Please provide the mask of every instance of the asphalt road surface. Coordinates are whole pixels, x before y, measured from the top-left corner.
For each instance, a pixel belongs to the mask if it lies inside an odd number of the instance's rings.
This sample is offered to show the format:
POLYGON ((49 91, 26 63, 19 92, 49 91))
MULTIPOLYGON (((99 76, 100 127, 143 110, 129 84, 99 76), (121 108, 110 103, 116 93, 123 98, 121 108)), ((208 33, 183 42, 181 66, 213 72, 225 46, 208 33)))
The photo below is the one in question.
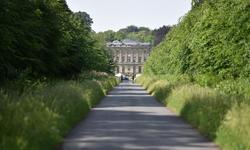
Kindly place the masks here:
POLYGON ((185 122, 159 103, 142 88, 141 86, 126 82, 128 83, 122 83, 118 86, 105 97, 98 106, 91 111, 87 118, 80 123, 66 136, 60 149, 65 150, 121 150, 119 149, 128 150, 218 150, 219 148, 214 144, 199 134, 198 131, 185 122))

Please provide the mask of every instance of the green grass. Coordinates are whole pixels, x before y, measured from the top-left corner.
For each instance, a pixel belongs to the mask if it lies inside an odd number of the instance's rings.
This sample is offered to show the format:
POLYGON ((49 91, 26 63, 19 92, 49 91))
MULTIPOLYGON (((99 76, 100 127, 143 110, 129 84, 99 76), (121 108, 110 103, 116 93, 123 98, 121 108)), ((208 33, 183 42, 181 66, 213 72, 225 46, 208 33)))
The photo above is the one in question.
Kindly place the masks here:
POLYGON ((249 150, 250 148, 250 144, 249 140, 250 138, 250 108, 249 104, 243 103, 239 105, 238 104, 233 106, 227 114, 217 133, 217 138, 216 140, 224 149, 229 150, 249 150))
POLYGON ((170 96, 166 99, 168 107, 172 108, 182 116, 189 122, 200 130, 200 132, 209 137, 213 139, 216 138, 216 132, 224 118, 227 112, 231 105, 232 101, 230 98, 225 95, 221 94, 214 90, 207 88, 201 87, 197 85, 187 84, 173 89, 170 96))
POLYGON ((173 79, 175 77, 161 76, 149 76, 143 75, 138 78, 137 82, 143 85, 153 95, 166 106, 177 113, 200 131, 204 135, 215 141, 217 143, 225 150, 250 150, 250 113, 249 96, 247 82, 242 82, 246 80, 237 81, 239 82, 222 81, 215 85, 216 88, 203 87, 190 81, 189 79, 177 77, 173 79))
POLYGON ((56 81, 38 86, 34 86, 33 89, 22 90, 22 94, 19 92, 11 92, 4 90, 0 91, 0 144, 0 150, 44 150, 53 149, 57 143, 61 141, 63 137, 72 127, 74 125, 86 116, 90 109, 96 105, 106 93, 110 90, 117 84, 117 80, 112 77, 104 76, 93 79, 81 79, 77 81, 56 81))

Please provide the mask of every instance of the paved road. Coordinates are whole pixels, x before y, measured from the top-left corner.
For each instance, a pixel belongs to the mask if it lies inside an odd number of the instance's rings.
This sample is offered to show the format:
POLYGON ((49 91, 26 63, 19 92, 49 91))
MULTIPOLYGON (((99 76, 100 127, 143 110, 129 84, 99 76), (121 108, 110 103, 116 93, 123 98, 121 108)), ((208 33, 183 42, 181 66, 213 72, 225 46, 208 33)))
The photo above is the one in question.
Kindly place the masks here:
POLYGON ((140 86, 132 83, 122 83, 113 89, 102 101, 98 106, 91 111, 87 118, 83 121, 75 128, 71 132, 65 139, 61 149, 66 150, 121 150, 119 149, 128 150, 219 150, 216 146, 198 133, 197 131, 159 103, 140 86))

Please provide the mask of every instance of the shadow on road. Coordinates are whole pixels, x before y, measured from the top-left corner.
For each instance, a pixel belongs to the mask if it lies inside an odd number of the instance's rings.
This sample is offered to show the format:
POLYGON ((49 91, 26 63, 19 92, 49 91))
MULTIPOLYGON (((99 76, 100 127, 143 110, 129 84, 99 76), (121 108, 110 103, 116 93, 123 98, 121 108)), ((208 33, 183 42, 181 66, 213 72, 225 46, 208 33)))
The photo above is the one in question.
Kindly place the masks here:
POLYGON ((201 136, 198 132, 175 115, 166 109, 160 104, 144 90, 138 86, 134 86, 130 83, 123 83, 117 87, 106 97, 103 100, 97 107, 93 109, 85 121, 83 121, 65 138, 65 142, 60 149, 67 150, 77 150, 84 149, 96 150, 100 149, 115 150, 123 149, 128 150, 137 149, 150 150, 148 149, 157 150, 217 150, 218 148, 212 143, 205 138, 201 136))

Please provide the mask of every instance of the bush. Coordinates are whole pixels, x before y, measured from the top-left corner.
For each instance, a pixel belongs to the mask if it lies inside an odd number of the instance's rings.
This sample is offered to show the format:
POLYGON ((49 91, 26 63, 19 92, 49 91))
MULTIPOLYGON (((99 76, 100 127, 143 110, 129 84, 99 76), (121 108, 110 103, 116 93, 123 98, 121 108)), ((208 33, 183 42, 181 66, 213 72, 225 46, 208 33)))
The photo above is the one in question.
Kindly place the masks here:
POLYGON ((226 80, 222 81, 215 85, 215 87, 217 90, 222 92, 233 96, 237 96, 238 98, 238 103, 245 102, 250 103, 250 86, 249 88, 250 80, 248 79, 238 79, 236 80, 226 80))
POLYGON ((52 84, 48 84, 42 88, 35 89, 32 91, 18 95, 9 94, 2 90, 0 93, 1 102, 0 100, 0 150, 37 150, 52 149, 57 143, 61 141, 63 137, 70 129, 70 128, 85 116, 93 106, 95 106, 106 93, 104 91, 108 91, 117 83, 115 78, 111 77, 107 77, 97 80, 66 81, 57 81, 52 84))
MULTIPOLYGON (((174 85, 169 82, 163 80, 159 80, 154 83, 152 84, 151 85, 148 89, 149 89, 150 92, 151 90, 152 96, 153 94, 156 98, 156 99, 160 100, 164 100, 168 95, 169 97, 170 91, 171 93, 172 88, 174 85)), ((163 101, 162 101, 163 103, 165 102, 163 101)))
POLYGON ((189 74, 190 76, 203 75, 199 80, 203 85, 214 83, 219 79, 225 79, 248 78, 250 77, 249 44, 250 46, 250 30, 249 26, 250 22, 249 0, 239 0, 235 1, 221 0, 202 0, 202 4, 198 2, 196 6, 184 16, 183 16, 178 24, 171 29, 171 30, 167 35, 164 41, 155 47, 147 61, 144 68, 145 73, 157 75, 168 74, 189 74))
POLYGON ((214 87, 215 85, 216 84, 222 80, 214 75, 210 74, 199 74, 201 75, 197 75, 194 77, 195 83, 196 83, 202 86, 205 86, 214 87))
MULTIPOLYGON (((144 83, 142 84, 144 88, 148 89, 152 83, 153 83, 158 79, 156 78, 151 78, 147 76, 141 76, 137 78, 136 81, 136 82, 140 83, 144 83)), ((150 93, 152 92, 150 91, 149 91, 150 93)))

